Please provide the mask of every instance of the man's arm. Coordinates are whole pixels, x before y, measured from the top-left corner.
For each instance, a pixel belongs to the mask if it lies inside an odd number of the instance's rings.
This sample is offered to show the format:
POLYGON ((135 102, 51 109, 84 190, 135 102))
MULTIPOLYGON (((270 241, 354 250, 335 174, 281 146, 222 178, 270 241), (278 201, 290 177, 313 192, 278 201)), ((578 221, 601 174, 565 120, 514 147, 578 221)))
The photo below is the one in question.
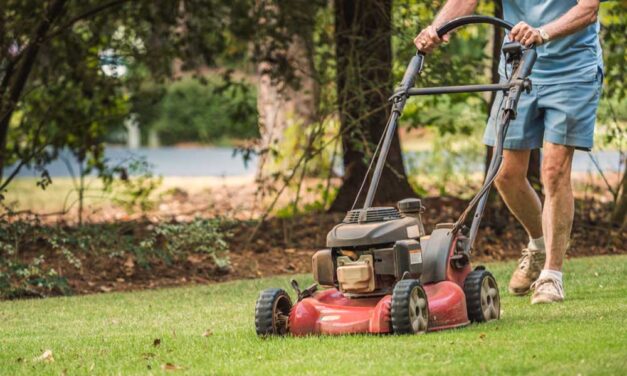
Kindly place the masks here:
POLYGON ((451 20, 465 15, 469 15, 473 13, 477 6, 478 0, 448 0, 444 5, 430 26, 422 30, 414 40, 414 43, 420 52, 430 53, 433 49, 444 41, 448 41, 449 37, 447 34, 442 38, 438 38, 436 30, 442 25, 451 20))
POLYGON ((541 36, 540 28, 548 35, 548 40, 552 40, 572 34, 580 30, 597 21, 598 12, 600 0, 579 0, 578 4, 570 9, 569 11, 557 19, 537 29, 524 22, 520 22, 510 31, 510 38, 521 43, 526 46, 533 44, 539 45, 547 41, 541 36))

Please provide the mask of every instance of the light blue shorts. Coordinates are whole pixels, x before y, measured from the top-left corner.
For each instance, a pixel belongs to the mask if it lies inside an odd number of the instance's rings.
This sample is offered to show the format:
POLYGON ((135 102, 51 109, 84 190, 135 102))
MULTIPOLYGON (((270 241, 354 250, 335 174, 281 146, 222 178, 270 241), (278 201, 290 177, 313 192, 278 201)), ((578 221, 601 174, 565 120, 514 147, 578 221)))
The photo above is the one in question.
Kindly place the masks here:
MULTIPOLYGON (((511 121, 505 139, 504 148, 518 150, 534 149, 541 148, 544 140, 556 144, 571 146, 583 150, 590 150, 593 145, 594 131, 596 119, 596 114, 602 87, 603 74, 600 68, 595 81, 548 85, 532 85, 532 91, 528 94, 524 91, 519 100, 516 119, 511 121)), ((503 93, 499 92, 495 99, 484 135, 484 143, 491 146, 495 145, 495 137, 496 121, 502 103, 503 93)))

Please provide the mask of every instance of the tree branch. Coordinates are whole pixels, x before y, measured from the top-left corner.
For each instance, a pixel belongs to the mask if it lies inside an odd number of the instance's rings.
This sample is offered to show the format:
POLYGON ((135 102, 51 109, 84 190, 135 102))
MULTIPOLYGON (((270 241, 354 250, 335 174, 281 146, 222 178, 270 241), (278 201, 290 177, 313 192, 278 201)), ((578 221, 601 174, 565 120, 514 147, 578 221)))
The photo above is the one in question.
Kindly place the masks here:
POLYGON ((122 4, 126 2, 130 2, 130 0, 113 0, 95 7, 84 12, 74 17, 73 17, 64 24, 58 27, 53 30, 45 37, 44 41, 49 40, 60 34, 72 26, 79 21, 84 20, 96 15, 101 12, 110 8, 115 7, 122 4))

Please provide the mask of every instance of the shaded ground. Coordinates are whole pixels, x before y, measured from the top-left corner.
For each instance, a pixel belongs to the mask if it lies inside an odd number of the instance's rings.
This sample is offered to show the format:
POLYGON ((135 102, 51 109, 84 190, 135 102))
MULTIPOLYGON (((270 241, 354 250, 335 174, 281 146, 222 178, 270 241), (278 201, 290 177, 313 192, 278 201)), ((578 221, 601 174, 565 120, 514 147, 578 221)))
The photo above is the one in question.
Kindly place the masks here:
MULTIPOLYGON (((316 213, 284 219, 272 217, 258 229, 254 238, 248 241, 258 222, 246 221, 226 221, 222 230, 230 234, 227 238, 231 264, 230 272, 226 273, 217 269, 213 260, 208 254, 191 250, 183 258, 169 261, 154 256, 142 263, 134 253, 112 254, 97 252, 74 252, 81 264, 80 268, 74 267, 60 251, 52 249, 43 249, 33 246, 20 254, 23 259, 28 260, 43 252, 47 265, 53 266, 67 281, 73 292, 78 294, 130 290, 199 283, 263 277, 280 274, 310 273, 311 269, 311 256, 316 250, 324 247, 327 232, 343 218, 343 214, 316 213)), ((625 245, 626 233, 602 223, 607 216, 609 205, 595 201, 578 200, 573 236, 568 257, 620 254, 627 252, 625 245)), ((497 205, 487 213, 476 247, 475 260, 487 261, 517 259, 526 240, 524 232, 509 214, 497 205)), ((434 224, 454 220, 465 207, 467 201, 455 198, 427 198, 422 201, 427 209, 424 216, 427 232, 431 231, 434 224)), ((145 237, 148 229, 155 225, 145 218, 124 222, 124 230, 118 230, 110 236, 126 235, 135 238, 145 237)), ((104 224, 91 224, 94 232, 112 231, 104 224)), ((177 222, 176 217, 171 217, 170 222, 177 222)))

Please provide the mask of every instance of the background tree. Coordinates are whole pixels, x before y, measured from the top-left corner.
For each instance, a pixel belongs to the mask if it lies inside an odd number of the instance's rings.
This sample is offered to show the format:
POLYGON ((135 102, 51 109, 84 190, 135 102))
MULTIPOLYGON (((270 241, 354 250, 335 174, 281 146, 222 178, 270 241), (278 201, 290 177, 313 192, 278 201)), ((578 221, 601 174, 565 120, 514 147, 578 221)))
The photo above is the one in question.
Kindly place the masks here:
MULTIPOLYGON (((391 44, 392 22, 392 0, 337 0, 335 4, 335 35, 337 67, 337 94, 342 142, 344 174, 341 187, 331 207, 332 211, 344 211, 351 208, 368 167, 368 159, 372 154, 381 136, 389 114, 389 106, 388 99, 392 92, 392 53, 391 44)), ((401 153, 398 132, 394 137, 378 191, 374 203, 389 203, 399 199, 415 195, 408 182, 401 153)))
POLYGON ((317 11, 322 4, 319 0, 276 1, 256 0, 256 18, 258 26, 253 59, 257 65, 257 99, 259 116, 260 142, 258 150, 260 157, 257 174, 257 181, 262 184, 273 183, 265 181, 274 177, 277 171, 293 168, 290 164, 290 156, 300 154, 306 143, 306 129, 318 119, 318 111, 320 87, 314 63, 314 33, 317 11), (296 135, 297 140, 286 140, 286 136, 291 133, 296 135))

